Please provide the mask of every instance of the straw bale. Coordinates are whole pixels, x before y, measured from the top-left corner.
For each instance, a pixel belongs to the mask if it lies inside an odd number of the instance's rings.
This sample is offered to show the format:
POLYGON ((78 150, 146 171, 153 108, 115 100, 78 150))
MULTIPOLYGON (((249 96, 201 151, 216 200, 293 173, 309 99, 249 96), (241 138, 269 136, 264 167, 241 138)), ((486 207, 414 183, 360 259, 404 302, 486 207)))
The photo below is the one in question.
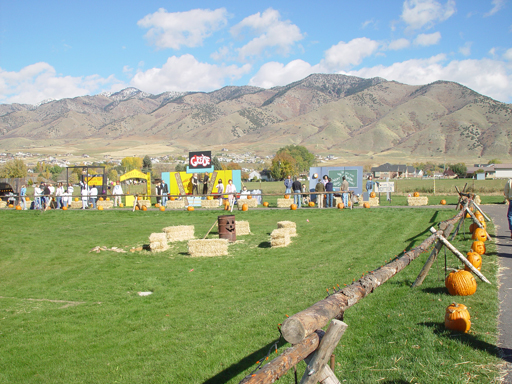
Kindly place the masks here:
POLYGON ((288 208, 292 205, 294 200, 290 198, 288 199, 282 198, 278 198, 277 201, 277 207, 280 208, 288 208))
POLYGON ((151 200, 147 200, 143 199, 144 200, 138 200, 137 203, 138 203, 140 207, 145 206, 148 208, 152 207, 151 206, 151 200))
POLYGON ((162 244, 161 242, 151 242, 150 245, 151 252, 160 252, 165 251, 170 248, 169 247, 167 243, 162 244))
POLYGON ((201 200, 201 207, 204 208, 211 209, 213 208, 218 209, 219 207, 219 200, 217 199, 213 199, 215 200, 201 200))
POLYGON ((7 206, 7 202, 3 201, 0 200, 0 208, 5 208, 7 206))
POLYGON ((379 206, 379 198, 377 197, 371 198, 370 196, 369 201, 369 203, 371 207, 378 206, 379 206))
POLYGON ((271 234, 271 246, 274 247, 284 247, 290 244, 291 243, 290 238, 289 228, 280 228, 273 230, 271 234))
POLYGON ((82 202, 81 200, 79 201, 72 201, 71 204, 71 208, 74 209, 81 209, 82 207, 82 202))
POLYGON ((188 243, 188 251, 191 256, 195 257, 199 257, 203 256, 207 257, 228 255, 228 239, 198 239, 196 240, 190 240, 188 243))
POLYGON ((278 229, 286 229, 291 237, 293 237, 297 236, 296 229, 296 223, 291 221, 280 221, 282 222, 278 222, 277 225, 278 229))
POLYGON ((475 197, 474 202, 478 205, 482 204, 481 203, 481 199, 479 195, 475 195, 475 197))
POLYGON ((109 209, 113 207, 113 201, 97 201, 97 206, 101 206, 105 209, 109 209))
POLYGON ((167 239, 166 234, 162 232, 163 233, 153 233, 149 236, 149 240, 150 242, 154 242, 167 243, 167 239))
POLYGON ((163 228, 163 231, 166 236, 168 242, 182 241, 187 240, 195 239, 194 232, 195 229, 193 225, 189 226, 181 225, 183 226, 172 226, 163 228))
POLYGON ((236 235, 246 235, 250 234, 250 229, 249 222, 247 221, 236 221, 235 223, 236 231, 236 235))
POLYGON ((257 208, 258 204, 258 203, 257 199, 253 198, 254 199, 240 199, 237 201, 238 209, 241 210, 243 204, 247 204, 248 208, 257 208))
POLYGON ((272 248, 283 247, 284 247, 288 246, 291 242, 289 238, 289 237, 284 238, 284 237, 282 238, 271 238, 271 239, 270 243, 272 248))
POLYGON ((418 197, 408 197, 407 200, 409 206, 421 206, 428 205, 428 197, 426 196, 422 196, 418 197))
POLYGON ((175 201, 168 200, 166 206, 167 209, 181 209, 185 208, 185 202, 182 198, 182 200, 173 200, 175 201))
POLYGON ((344 202, 343 201, 342 197, 334 197, 334 203, 335 207, 339 206, 337 205, 344 202))

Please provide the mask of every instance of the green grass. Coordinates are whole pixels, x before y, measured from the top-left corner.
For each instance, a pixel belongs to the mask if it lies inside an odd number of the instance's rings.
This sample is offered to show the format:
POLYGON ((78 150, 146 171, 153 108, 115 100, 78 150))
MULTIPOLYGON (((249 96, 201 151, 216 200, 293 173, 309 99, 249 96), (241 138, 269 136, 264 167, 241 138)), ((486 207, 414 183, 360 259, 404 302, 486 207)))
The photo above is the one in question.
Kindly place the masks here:
MULTIPOLYGON (((92 248, 99 245, 129 248, 146 243, 150 234, 170 225, 194 224, 197 237, 202 237, 221 212, 198 210, 194 212, 66 211, 1 211, 2 221, 9 225, 9 233, 0 238, 0 383, 85 383, 108 382, 147 383, 237 383, 256 366, 278 335, 276 326, 286 318, 325 297, 327 287, 347 284, 425 239, 429 227, 452 216, 456 211, 449 209, 397 209, 362 210, 253 210, 235 213, 238 220, 249 220, 252 233, 230 246, 227 257, 192 258, 187 255, 186 243, 174 243, 167 252, 89 253, 92 248), (295 220, 299 235, 288 248, 269 249, 269 234, 280 220, 295 220), (152 296, 140 297, 138 291, 153 291, 152 296), (54 300, 77 302, 70 306, 54 300)), ((444 253, 419 289, 409 288, 427 258, 426 253, 368 297, 346 311, 344 320, 349 326, 336 351, 336 375, 353 383, 384 382, 462 382, 470 377, 473 383, 490 383, 497 377, 496 320, 498 309, 496 281, 497 259, 494 246, 489 244, 482 271, 494 284, 479 283, 476 294, 469 297, 450 297, 444 287, 444 253), (469 306, 473 324, 471 333, 466 335, 446 331, 443 325, 445 308, 453 300, 469 306)), ((454 242, 463 253, 468 252, 471 242, 460 235, 454 242)), ((454 267, 461 264, 448 253, 448 265, 454 267)), ((294 383, 291 371, 279 382, 294 383)), ((281 342, 279 352, 290 346, 281 342)), ((214 228, 209 237, 218 236, 214 228)), ((301 362, 298 373, 305 369, 301 362)))

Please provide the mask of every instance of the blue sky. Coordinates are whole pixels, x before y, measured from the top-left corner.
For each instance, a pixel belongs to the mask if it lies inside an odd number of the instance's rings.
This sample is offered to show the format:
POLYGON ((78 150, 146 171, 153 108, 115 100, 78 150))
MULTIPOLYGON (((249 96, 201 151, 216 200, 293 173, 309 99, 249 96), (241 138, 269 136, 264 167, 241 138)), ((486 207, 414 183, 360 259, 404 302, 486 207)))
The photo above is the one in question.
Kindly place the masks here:
POLYGON ((322 1, 187 1, 52 1, 22 1, 0 0, 0 103, 37 103, 44 100, 90 95, 132 87, 155 94, 167 91, 211 91, 227 85, 252 85, 267 88, 290 83, 314 73, 340 73, 368 78, 378 76, 408 84, 425 84, 438 80, 456 81, 492 98, 508 103, 512 103, 512 2, 508 0, 452 0, 322 1))

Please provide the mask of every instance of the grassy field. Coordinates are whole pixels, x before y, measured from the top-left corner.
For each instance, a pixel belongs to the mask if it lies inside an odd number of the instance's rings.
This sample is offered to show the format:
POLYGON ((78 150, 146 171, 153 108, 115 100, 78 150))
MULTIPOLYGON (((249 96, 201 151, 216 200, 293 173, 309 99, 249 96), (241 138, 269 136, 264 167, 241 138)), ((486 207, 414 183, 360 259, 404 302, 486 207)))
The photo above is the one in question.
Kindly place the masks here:
MULTIPOLYGON (((169 251, 155 254, 145 251, 131 253, 89 252, 95 246, 119 247, 126 250, 148 242, 148 235, 170 225, 195 225, 196 237, 203 237, 220 212, 198 210, 194 212, 66 211, 1 211, 2 221, 9 224, 9 231, 0 240, 0 383, 236 383, 253 370, 278 336, 276 326, 286 318, 325 297, 326 288, 350 283, 425 239, 429 227, 452 216, 452 209, 395 209, 362 210, 254 210, 236 213, 237 220, 249 220, 252 232, 229 247, 229 257, 190 258, 185 242, 172 244, 169 251), (269 234, 280 220, 295 220, 299 235, 288 248, 270 249, 269 234), (152 291, 152 295, 140 298, 139 291, 152 291)), ((427 258, 425 254, 372 294, 346 312, 344 320, 349 327, 335 353, 337 376, 353 383, 457 382, 490 383, 497 379, 496 319, 498 310, 496 281, 497 259, 494 246, 489 244, 482 271, 494 285, 480 283, 476 294, 469 297, 450 297, 444 287, 444 254, 419 289, 409 288, 427 258), (465 303, 471 310, 473 326, 470 334, 453 333, 444 329, 444 309, 453 301, 465 303)), ((464 253, 468 251, 471 241, 459 236, 454 243, 464 253)), ((448 266, 455 267, 460 265, 452 255, 447 254, 448 266)), ((294 383, 291 371, 279 382, 294 383)), ((279 352, 290 345, 280 342, 279 352)), ((210 238, 219 236, 214 228, 210 238)), ((299 367, 299 375, 304 369, 303 362, 299 367)))

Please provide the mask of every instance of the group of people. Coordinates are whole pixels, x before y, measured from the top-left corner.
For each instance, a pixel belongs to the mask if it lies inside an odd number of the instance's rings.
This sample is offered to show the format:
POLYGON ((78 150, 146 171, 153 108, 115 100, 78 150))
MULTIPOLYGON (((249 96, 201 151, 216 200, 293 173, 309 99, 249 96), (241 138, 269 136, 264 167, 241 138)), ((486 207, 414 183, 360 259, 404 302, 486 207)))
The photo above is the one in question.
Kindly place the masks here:
POLYGON ((197 173, 194 173, 190 181, 190 183, 192 187, 192 195, 198 195, 199 193, 199 186, 202 185, 202 194, 207 194, 208 192, 208 185, 210 178, 209 174, 207 172, 202 175, 202 178, 199 178, 197 173))
MULTIPOLYGON (((66 207, 71 203, 74 190, 74 188, 71 184, 67 184, 59 182, 56 187, 51 183, 41 183, 40 185, 36 185, 34 189, 34 209, 45 209, 50 206, 54 197, 55 201, 55 205, 54 208, 59 209, 66 207)), ((20 191, 20 204, 23 209, 27 209, 25 201, 26 199, 26 187, 23 185, 20 191)))
POLYGON ((222 205, 223 201, 228 201, 231 206, 233 205, 236 198, 236 191, 237 193, 236 187, 233 183, 232 179, 228 179, 228 184, 225 188, 222 179, 219 179, 218 183, 215 187, 219 196, 219 205, 222 205), (223 193, 224 194, 228 194, 226 198, 222 198, 223 193))
POLYGON ((166 206, 168 198, 169 190, 168 186, 165 182, 164 180, 160 180, 160 181, 156 183, 156 192, 157 198, 156 196, 157 203, 162 204, 160 205, 166 206))

